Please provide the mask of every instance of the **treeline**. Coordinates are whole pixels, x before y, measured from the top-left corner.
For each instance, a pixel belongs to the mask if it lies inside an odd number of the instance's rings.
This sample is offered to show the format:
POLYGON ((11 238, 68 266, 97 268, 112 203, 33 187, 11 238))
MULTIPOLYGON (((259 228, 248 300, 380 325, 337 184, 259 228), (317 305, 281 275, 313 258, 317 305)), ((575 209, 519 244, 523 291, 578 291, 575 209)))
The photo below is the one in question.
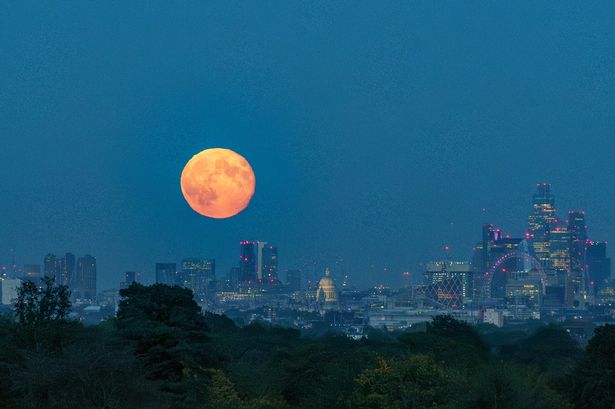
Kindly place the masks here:
POLYGON ((391 335, 373 329, 368 340, 354 341, 334 335, 313 339, 301 337, 299 331, 261 324, 238 327, 227 317, 202 313, 188 290, 160 285, 146 286, 135 284, 121 292, 122 299, 117 316, 97 326, 86 327, 67 319, 70 305, 65 290, 47 282, 42 289, 25 283, 20 290, 14 316, 3 318, 0 323, 0 408, 106 409, 211 408, 247 409, 322 408, 334 409, 469 408, 615 408, 615 326, 600 327, 584 351, 558 326, 543 327, 494 351, 475 328, 446 316, 437 317, 420 332, 391 335))

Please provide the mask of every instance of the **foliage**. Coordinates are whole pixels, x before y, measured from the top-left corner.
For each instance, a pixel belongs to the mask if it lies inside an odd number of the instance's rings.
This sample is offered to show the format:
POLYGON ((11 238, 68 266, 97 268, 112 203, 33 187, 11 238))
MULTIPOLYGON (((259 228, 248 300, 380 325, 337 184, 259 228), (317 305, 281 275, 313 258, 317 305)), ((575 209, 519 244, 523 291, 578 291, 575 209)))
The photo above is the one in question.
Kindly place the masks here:
POLYGON ((359 387, 355 395, 356 407, 368 409, 400 409, 407 408, 424 409, 431 408, 435 409, 447 407, 450 397, 450 391, 448 387, 451 381, 451 374, 441 367, 428 355, 418 354, 406 358, 402 360, 388 361, 381 358, 376 368, 367 369, 356 379, 359 387))
POLYGON ((436 361, 460 370, 469 370, 476 366, 486 362, 489 350, 477 331, 467 323, 456 320, 449 316, 437 316, 426 327, 426 333, 407 333, 400 336, 400 341, 406 345, 410 353, 427 353, 432 355, 436 361))
POLYGON ((68 319, 71 307, 70 298, 70 292, 67 286, 55 286, 55 278, 43 277, 40 287, 28 280, 22 283, 17 292, 18 296, 14 306, 16 317, 18 321, 14 334, 14 340, 19 346, 39 352, 45 350, 56 353, 62 350, 66 345, 72 341, 80 325, 68 319))
POLYGON ((588 409, 592 408, 599 409, 612 409, 615 405, 615 325, 608 324, 604 326, 596 328, 594 337, 589 341, 583 358, 571 376, 571 390, 572 398, 576 404, 577 408, 588 409))
POLYGON ((172 287, 158 284, 147 287, 134 282, 130 287, 119 292, 122 298, 117 315, 116 327, 120 336, 134 343, 135 355, 142 364, 149 379, 160 381, 161 390, 176 395, 177 399, 195 403, 206 391, 199 387, 201 383, 207 383, 210 374, 205 370, 211 363, 206 346, 208 339, 205 319, 193 298, 191 291, 177 287, 172 287))
POLYGON ((585 351, 581 351, 564 330, 556 326, 516 330, 505 340, 506 332, 493 328, 482 328, 499 346, 490 350, 474 327, 448 316, 438 317, 417 331, 403 334, 367 329, 368 340, 353 341, 341 336, 305 337, 298 331, 259 321, 239 328, 230 318, 200 311, 190 292, 177 287, 132 285, 121 292, 122 298, 117 317, 95 326, 86 327, 66 319, 66 309, 56 307, 62 302, 61 291, 52 285, 38 289, 25 285, 14 317, 0 317, 0 408, 74 409, 115 408, 175 409, 192 408, 248 409, 451 408, 459 409, 490 408, 612 408, 615 366, 615 326, 599 328, 585 351))
POLYGON ((25 326, 35 326, 45 322, 65 320, 68 316, 71 307, 70 298, 70 292, 67 286, 55 286, 55 279, 50 277, 43 277, 41 288, 30 280, 23 282, 17 291, 18 295, 15 305, 15 312, 20 323, 25 326))
POLYGON ((574 367, 581 356, 581 350, 577 344, 564 329, 555 325, 550 325, 538 329, 528 337, 520 340, 508 346, 503 347, 501 352, 503 356, 518 362, 537 367, 542 372, 547 373, 552 376, 558 376, 564 373, 570 372, 574 367))

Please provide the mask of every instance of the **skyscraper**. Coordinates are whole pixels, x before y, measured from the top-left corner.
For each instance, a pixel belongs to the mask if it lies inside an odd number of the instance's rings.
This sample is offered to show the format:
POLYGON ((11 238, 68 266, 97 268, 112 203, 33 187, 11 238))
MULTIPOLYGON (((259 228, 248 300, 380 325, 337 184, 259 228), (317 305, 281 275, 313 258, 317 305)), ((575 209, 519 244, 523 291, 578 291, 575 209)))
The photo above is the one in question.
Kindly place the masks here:
POLYGON ((56 278, 57 281, 58 271, 58 262, 56 256, 50 253, 44 257, 43 267, 44 275, 45 277, 56 278))
POLYGON ((171 285, 169 286, 177 285, 179 281, 178 278, 177 266, 176 263, 155 263, 155 269, 156 283, 160 284, 171 285))
POLYGON ((530 250, 545 270, 550 269, 550 235, 551 229, 556 221, 556 215, 554 195, 551 192, 551 186, 547 183, 539 183, 537 186, 537 191, 532 198, 532 209, 528 218, 528 232, 527 236, 530 243, 530 250))
POLYGON ((124 279, 120 284, 120 288, 128 288, 131 284, 136 282, 140 282, 141 278, 141 273, 132 271, 130 271, 124 273, 124 279))
POLYGON ((182 260, 181 267, 181 283, 183 287, 191 289, 196 294, 200 295, 205 294, 207 287, 215 278, 215 259, 197 258, 187 258, 182 260))
POLYGON ((611 277, 611 259, 606 256, 606 242, 588 241, 586 248, 586 265, 591 288, 592 287, 594 294, 596 294, 607 285, 611 277))
POLYGON ((278 283, 278 248, 270 245, 266 245, 261 249, 261 254, 262 266, 261 264, 262 282, 269 284, 274 284, 278 283))
POLYGON ((576 305, 583 306, 587 300, 585 257, 587 241, 587 228, 585 220, 585 213, 582 211, 569 211, 568 228, 570 236, 570 271, 567 283, 567 302, 569 306, 576 305))
POLYGON ((71 283, 71 281, 75 279, 75 275, 76 259, 74 254, 70 253, 66 253, 64 257, 60 260, 59 267, 59 275, 57 280, 56 278, 56 284, 69 286, 71 283))
POLYGON ((571 266, 570 253, 570 233, 567 224, 559 224, 551 230, 550 237, 550 263, 551 269, 546 270, 547 280, 547 286, 564 286, 566 282, 566 279, 570 273, 571 266))
POLYGON ((74 298, 92 303, 96 298, 96 281, 97 277, 96 258, 90 255, 85 255, 77 260, 76 282, 73 284, 74 298))
POLYGON ((257 256, 258 242, 242 241, 240 244, 240 262, 239 267, 240 271, 239 278, 239 282, 246 282, 257 283, 257 256))

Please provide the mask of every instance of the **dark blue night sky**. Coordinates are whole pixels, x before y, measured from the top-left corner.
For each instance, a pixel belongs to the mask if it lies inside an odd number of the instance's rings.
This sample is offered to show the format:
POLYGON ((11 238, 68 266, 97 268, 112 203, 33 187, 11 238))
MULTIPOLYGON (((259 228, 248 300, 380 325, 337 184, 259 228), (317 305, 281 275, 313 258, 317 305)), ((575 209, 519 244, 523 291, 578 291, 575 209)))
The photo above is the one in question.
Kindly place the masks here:
POLYGON ((154 263, 190 256, 216 257, 220 277, 236 262, 241 239, 260 239, 279 245, 281 269, 299 267, 312 259, 325 266, 341 256, 357 284, 397 283, 401 270, 419 271, 419 264, 442 256, 442 247, 448 243, 455 258, 468 259, 485 220, 495 223, 511 234, 523 234, 536 182, 551 181, 558 210, 585 209, 592 239, 615 239, 615 2, 451 2, 437 1, 373 2, 177 2, 158 2, 5 2, 0 7, 0 261, 7 263, 13 248, 18 263, 40 263, 47 252, 97 255, 100 288, 117 287, 123 271, 140 270, 151 280, 154 263), (205 219, 190 209, 181 195, 178 178, 187 159, 209 146, 234 149, 249 160, 257 175, 256 195, 246 211, 229 220, 205 219))

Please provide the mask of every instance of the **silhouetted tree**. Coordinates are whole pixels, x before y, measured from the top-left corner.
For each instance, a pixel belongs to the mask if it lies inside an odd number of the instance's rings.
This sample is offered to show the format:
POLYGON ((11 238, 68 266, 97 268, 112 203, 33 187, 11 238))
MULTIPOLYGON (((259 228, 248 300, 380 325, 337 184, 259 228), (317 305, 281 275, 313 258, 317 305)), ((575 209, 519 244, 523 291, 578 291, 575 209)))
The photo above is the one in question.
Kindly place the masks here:
POLYGON ((572 392, 577 408, 588 409, 611 409, 615 407, 615 325, 607 325, 596 328, 594 337, 588 343, 583 359, 571 376, 572 392))
POLYGON ((67 286, 56 286, 54 278, 44 277, 40 287, 31 281, 25 281, 17 290, 18 295, 14 308, 18 323, 16 334, 16 339, 19 344, 33 349, 38 352, 44 349, 57 352, 62 350, 63 346, 67 343, 74 333, 75 329, 79 324, 68 319, 71 307, 70 292, 67 286))
POLYGON ((209 381, 209 373, 206 369, 211 365, 212 361, 206 345, 208 340, 206 323, 200 308, 193 299, 193 295, 190 290, 158 284, 150 286, 133 283, 129 288, 119 291, 122 298, 117 315, 116 326, 120 335, 134 343, 135 355, 143 365, 150 379, 160 381, 162 390, 174 394, 180 401, 198 402, 207 392, 203 385, 209 381))
POLYGON ((15 303, 15 312, 20 323, 25 326, 35 326, 45 322, 65 320, 70 312, 71 305, 70 298, 70 291, 66 285, 55 286, 55 279, 50 277, 44 277, 40 287, 28 279, 17 290, 18 297, 15 303))

